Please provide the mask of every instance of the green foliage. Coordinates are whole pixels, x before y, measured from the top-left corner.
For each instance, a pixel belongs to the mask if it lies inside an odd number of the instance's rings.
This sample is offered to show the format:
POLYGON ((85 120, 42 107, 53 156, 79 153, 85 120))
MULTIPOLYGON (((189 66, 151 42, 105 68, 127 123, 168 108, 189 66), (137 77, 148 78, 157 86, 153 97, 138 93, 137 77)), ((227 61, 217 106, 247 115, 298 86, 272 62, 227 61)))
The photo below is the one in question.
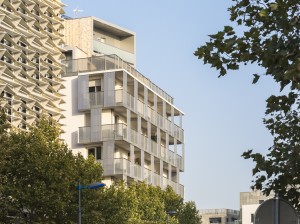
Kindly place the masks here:
MULTIPOLYGON (((77 223, 78 192, 76 188, 79 178, 82 186, 102 179, 102 169, 92 156, 86 159, 79 155, 74 155, 59 138, 60 131, 58 126, 54 121, 41 120, 36 127, 32 127, 29 131, 11 130, 8 133, 7 128, 3 128, 0 134, 0 208, 0 223, 77 223)), ((190 206, 190 202, 184 203, 182 198, 169 187, 164 192, 161 188, 134 182, 127 186, 122 182, 100 190, 82 190, 82 223, 99 224, 162 224, 167 223, 171 224, 188 223, 188 222, 198 224, 197 220, 198 214, 194 205, 190 206), (167 211, 176 211, 177 215, 171 216, 167 215, 167 211)), ((5 115, 0 121, 5 123, 5 115)))
POLYGON ((42 120, 38 125, 27 132, 21 131, 12 131, 1 135, 5 137, 5 141, 1 141, 0 156, 0 180, 1 184, 0 191, 0 205, 1 209, 0 216, 0 220, 5 223, 10 223, 11 221, 8 217, 14 217, 20 221, 35 223, 71 223, 76 220, 77 200, 77 193, 76 189, 77 181, 80 177, 83 183, 89 183, 101 180, 102 176, 102 167, 90 159, 86 160, 81 156, 74 156, 70 150, 59 140, 59 130, 53 122, 42 120))
MULTIPOLYGON (((264 123, 274 137, 273 146, 270 147, 268 154, 264 156, 251 150, 243 154, 244 159, 251 159, 255 162, 255 166, 253 170, 254 180, 253 188, 261 190, 268 195, 272 191, 276 191, 291 202, 300 210, 300 183, 299 166, 300 162, 299 137, 299 115, 300 111, 299 104, 300 74, 300 23, 299 19, 300 11, 300 2, 297 0, 233 0, 234 5, 228 9, 230 13, 230 21, 242 27, 243 32, 237 32, 232 26, 225 26, 223 30, 213 35, 209 35, 210 41, 199 47, 194 54, 206 64, 209 64, 219 71, 220 76, 226 75, 229 70, 237 70, 241 64, 255 63, 266 70, 264 74, 273 78, 275 82, 280 83, 280 91, 288 86, 290 93, 286 95, 269 97, 267 101, 266 117, 264 123)), ((257 83, 261 74, 254 74, 253 84, 257 83)))
POLYGON ((300 38, 299 7, 299 1, 295 0, 258 0, 254 1, 246 0, 232 0, 236 4, 228 9, 231 15, 230 20, 242 26, 245 31, 240 35, 230 26, 225 26, 223 30, 213 35, 209 35, 210 41, 198 48, 194 54, 200 59, 214 67, 220 71, 220 76, 226 75, 229 70, 235 70, 239 69, 240 64, 256 63, 265 69, 267 75, 272 76, 276 82, 280 82, 282 89, 290 83, 293 89, 298 88, 300 78, 299 67, 299 60, 300 56, 299 51, 300 38))
POLYGON ((185 203, 184 204, 182 208, 179 213, 178 219, 180 224, 201 224, 201 218, 194 202, 190 201, 185 203))

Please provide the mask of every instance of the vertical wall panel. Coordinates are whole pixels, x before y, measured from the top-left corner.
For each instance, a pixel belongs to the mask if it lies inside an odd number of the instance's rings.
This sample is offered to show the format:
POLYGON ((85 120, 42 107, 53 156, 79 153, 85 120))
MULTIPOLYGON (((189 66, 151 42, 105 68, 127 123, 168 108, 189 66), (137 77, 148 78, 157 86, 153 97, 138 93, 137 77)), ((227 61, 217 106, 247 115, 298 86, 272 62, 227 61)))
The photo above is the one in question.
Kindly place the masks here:
POLYGON ((114 154, 115 150, 114 145, 114 141, 107 141, 103 142, 103 161, 104 175, 108 175, 107 176, 115 174, 114 173, 114 154))
POLYGON ((89 109, 90 104, 89 101, 89 76, 87 75, 79 75, 78 78, 78 110, 84 110, 89 109))
POLYGON ((96 142, 101 141, 101 127, 102 121, 101 123, 102 115, 102 108, 92 108, 91 111, 91 138, 92 142, 96 142))
POLYGON ((104 74, 104 106, 114 106, 115 104, 115 73, 113 72, 109 72, 104 74))

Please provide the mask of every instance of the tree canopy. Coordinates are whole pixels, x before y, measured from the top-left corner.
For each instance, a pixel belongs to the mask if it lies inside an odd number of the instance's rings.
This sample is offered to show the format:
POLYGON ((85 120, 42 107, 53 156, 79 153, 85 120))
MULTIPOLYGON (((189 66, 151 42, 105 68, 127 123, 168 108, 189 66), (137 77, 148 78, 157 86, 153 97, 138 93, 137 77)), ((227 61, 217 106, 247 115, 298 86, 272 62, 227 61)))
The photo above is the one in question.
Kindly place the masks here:
MULTIPOLYGON (((79 179, 82 185, 102 181, 102 168, 100 164, 95 162, 95 158, 91 156, 85 160, 81 155, 74 155, 59 138, 60 130, 54 121, 43 119, 34 127, 27 131, 15 130, 5 121, 6 117, 4 113, 0 111, 0 124, 3 124, 0 135, 0 223, 77 223, 77 208, 78 204, 76 187, 79 179)), ((190 224, 200 224, 200 218, 196 208, 187 203, 169 187, 165 191, 158 187, 150 186, 143 183, 134 182, 128 186, 121 182, 100 190, 82 190, 82 223, 99 224, 123 224, 163 224, 167 222, 173 224, 190 223, 182 220, 198 220, 190 224), (176 211, 176 215, 171 217, 166 214, 169 210, 176 211)))
POLYGON ((33 223, 69 223, 76 221, 77 201, 77 193, 76 189, 77 181, 80 177, 82 183, 90 183, 102 180, 102 167, 91 158, 86 160, 80 155, 73 155, 66 145, 61 142, 59 138, 59 130, 54 124, 46 120, 42 120, 36 127, 32 127, 29 131, 10 130, 10 132, 2 133, 0 145, 0 204, 1 209, 0 216, 0 220, 6 223, 12 222, 12 219, 23 220, 33 223))
POLYGON ((287 94, 283 94, 278 96, 271 95, 267 100, 266 116, 264 122, 267 128, 274 137, 273 144, 269 149, 266 156, 256 153, 250 150, 243 154, 244 159, 251 159, 256 163, 253 169, 254 183, 252 188, 261 190, 268 195, 272 191, 278 192, 282 196, 292 202, 300 211, 300 176, 299 123, 300 125, 299 114, 300 64, 300 53, 299 49, 300 41, 300 23, 299 19, 300 9, 300 2, 297 0, 233 0, 233 6, 229 8, 231 25, 225 26, 223 30, 209 36, 210 40, 196 50, 194 54, 206 64, 210 64, 211 66, 219 71, 219 77, 224 76, 231 70, 238 70, 241 65, 247 65, 252 62, 265 70, 263 74, 257 73, 253 74, 253 84, 257 83, 261 75, 272 77, 275 82, 279 83, 280 90, 286 89, 287 94))

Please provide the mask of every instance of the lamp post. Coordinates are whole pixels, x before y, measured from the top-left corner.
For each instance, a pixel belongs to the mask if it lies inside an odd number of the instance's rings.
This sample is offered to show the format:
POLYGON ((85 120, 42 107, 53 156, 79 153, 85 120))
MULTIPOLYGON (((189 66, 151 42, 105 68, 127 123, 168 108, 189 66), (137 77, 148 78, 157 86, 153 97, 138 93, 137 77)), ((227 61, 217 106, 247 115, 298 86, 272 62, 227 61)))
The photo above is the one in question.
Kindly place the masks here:
POLYGON ((77 188, 78 192, 78 224, 81 224, 82 213, 81 215, 82 212, 81 209, 81 190, 84 189, 95 189, 106 186, 104 183, 97 182, 87 185, 84 186, 80 184, 80 180, 78 180, 78 184, 77 188))
POLYGON ((168 211, 166 212, 167 216, 167 223, 169 223, 169 221, 168 217, 173 215, 177 214, 177 211, 168 211))

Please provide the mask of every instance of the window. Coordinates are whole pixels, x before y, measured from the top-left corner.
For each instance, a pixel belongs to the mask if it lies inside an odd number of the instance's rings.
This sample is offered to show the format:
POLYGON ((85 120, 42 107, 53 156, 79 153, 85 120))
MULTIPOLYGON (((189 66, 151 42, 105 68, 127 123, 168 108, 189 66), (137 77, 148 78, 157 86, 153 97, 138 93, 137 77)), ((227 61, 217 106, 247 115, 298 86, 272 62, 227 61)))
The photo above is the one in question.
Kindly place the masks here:
POLYGON ((89 83, 89 91, 90 93, 97 92, 101 92, 101 80, 90 80, 89 83))
POLYGON ((89 90, 90 93, 95 92, 101 92, 101 86, 91 86, 90 85, 89 90))
POLYGON ((221 217, 218 217, 214 218, 209 218, 209 223, 221 223, 222 220, 221 217))
POLYGON ((94 156, 96 160, 101 160, 101 147, 96 147, 94 148, 89 148, 88 151, 88 155, 92 155, 94 156))

